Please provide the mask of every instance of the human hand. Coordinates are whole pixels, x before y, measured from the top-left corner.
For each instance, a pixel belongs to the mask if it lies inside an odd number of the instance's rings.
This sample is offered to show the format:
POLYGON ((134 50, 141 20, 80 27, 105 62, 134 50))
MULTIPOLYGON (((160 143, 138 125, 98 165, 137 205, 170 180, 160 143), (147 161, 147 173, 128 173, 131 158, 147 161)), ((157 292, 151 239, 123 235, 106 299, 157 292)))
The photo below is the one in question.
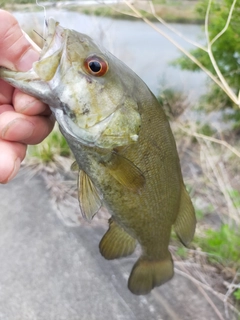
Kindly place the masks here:
MULTIPOLYGON (((12 179, 17 173, 20 167, 21 162, 25 157, 28 144, 36 144, 42 141, 52 130, 54 123, 49 107, 35 98, 21 92, 0 79, 0 183, 6 183, 12 179)), ((0 9, 0 66, 19 71, 26 71, 30 69, 33 62, 39 58, 39 54, 33 49, 31 45, 24 36, 15 18, 9 13, 0 9)))

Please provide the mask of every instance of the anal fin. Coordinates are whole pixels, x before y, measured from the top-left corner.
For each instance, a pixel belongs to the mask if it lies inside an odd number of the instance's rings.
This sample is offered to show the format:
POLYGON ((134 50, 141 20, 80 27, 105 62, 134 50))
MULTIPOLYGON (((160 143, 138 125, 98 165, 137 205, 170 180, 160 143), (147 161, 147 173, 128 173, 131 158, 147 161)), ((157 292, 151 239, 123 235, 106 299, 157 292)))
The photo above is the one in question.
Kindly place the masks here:
POLYGON ((121 227, 112 219, 110 219, 109 222, 109 228, 108 230, 103 237, 99 245, 99 248, 101 253, 104 258, 109 260, 127 256, 133 253, 135 249, 137 241, 132 237, 121 227))
POLYGON ((195 211, 189 195, 184 185, 182 185, 181 196, 180 205, 178 215, 174 225, 174 229, 178 237, 182 243, 186 246, 192 241, 195 232, 196 222, 195 211))

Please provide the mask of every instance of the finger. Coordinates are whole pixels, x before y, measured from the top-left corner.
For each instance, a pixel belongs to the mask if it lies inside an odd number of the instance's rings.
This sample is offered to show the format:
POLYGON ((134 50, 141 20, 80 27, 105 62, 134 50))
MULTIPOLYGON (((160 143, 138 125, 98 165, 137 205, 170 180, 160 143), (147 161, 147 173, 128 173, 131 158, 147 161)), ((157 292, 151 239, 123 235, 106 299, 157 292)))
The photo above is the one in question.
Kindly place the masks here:
POLYGON ((15 142, 11 142, 0 140, 0 151, 1 149, 0 158, 0 183, 6 183, 12 179, 17 173, 20 167, 21 162, 24 158, 26 154, 26 148, 27 148, 25 144, 23 144, 15 142))
POLYGON ((14 89, 14 88, 2 80, 0 78, 0 107, 2 103, 3 104, 11 104, 12 102, 12 96, 14 89))
MULTIPOLYGON (((8 68, 24 71, 28 70, 32 65, 33 62, 37 60, 39 56, 38 52, 34 51, 31 45, 27 40, 23 34, 17 21, 11 14, 5 11, 0 10, 0 65, 4 66, 8 68)), ((51 114, 50 110, 44 103, 40 102, 35 98, 30 97, 26 94, 22 93, 18 90, 14 90, 13 101, 14 107, 17 112, 22 113, 28 115, 35 115, 40 114, 47 115, 51 114)), ((3 82, 2 81, 0 92, 0 103, 11 103, 11 98, 13 90, 10 86, 3 82)))
POLYGON ((33 97, 26 94, 17 89, 14 91, 13 98, 13 105, 15 110, 20 113, 31 116, 34 115, 48 115, 52 114, 48 106, 42 102, 33 97))
POLYGON ((19 25, 16 19, 9 13, 3 10, 0 10, 0 65, 12 69, 22 71, 26 71, 31 68, 33 62, 37 60, 39 56, 38 52, 34 50, 23 34, 19 25))
POLYGON ((3 104, 2 106, 1 104, 0 110, 0 114, 1 114, 7 111, 12 111, 10 112, 14 111, 14 109, 12 105, 7 104, 3 104))
POLYGON ((51 131, 54 125, 53 117, 39 116, 28 116, 15 113, 17 112, 8 111, 0 114, 0 138, 6 140, 19 142, 29 144, 36 144, 41 142, 51 131))

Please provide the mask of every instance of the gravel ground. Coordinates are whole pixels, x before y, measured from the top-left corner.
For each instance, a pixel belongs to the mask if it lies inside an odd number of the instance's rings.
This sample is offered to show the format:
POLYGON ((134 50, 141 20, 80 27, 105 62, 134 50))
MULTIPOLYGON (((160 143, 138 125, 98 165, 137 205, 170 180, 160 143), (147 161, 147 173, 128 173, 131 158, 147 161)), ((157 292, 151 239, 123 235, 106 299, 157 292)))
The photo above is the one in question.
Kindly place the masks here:
MULTIPOLYGON (((136 259, 136 255, 119 260, 107 261, 102 258, 98 250, 98 244, 107 227, 101 223, 95 223, 91 225, 83 224, 77 227, 70 227, 63 224, 57 217, 50 194, 43 179, 40 175, 33 176, 30 180, 22 171, 13 181, 6 185, 0 185, 0 320, 116 320, 144 320, 148 319, 157 320, 206 320, 225 319, 223 303, 215 296, 208 292, 208 296, 202 294, 198 287, 188 279, 176 273, 171 281, 159 288, 155 289, 148 296, 134 296, 127 290, 127 280, 133 264, 136 259), (215 305, 222 315, 222 319, 217 315, 211 303, 215 305)), ((73 209, 65 206, 65 211, 73 209)), ((235 318, 230 316, 231 320, 235 318)))

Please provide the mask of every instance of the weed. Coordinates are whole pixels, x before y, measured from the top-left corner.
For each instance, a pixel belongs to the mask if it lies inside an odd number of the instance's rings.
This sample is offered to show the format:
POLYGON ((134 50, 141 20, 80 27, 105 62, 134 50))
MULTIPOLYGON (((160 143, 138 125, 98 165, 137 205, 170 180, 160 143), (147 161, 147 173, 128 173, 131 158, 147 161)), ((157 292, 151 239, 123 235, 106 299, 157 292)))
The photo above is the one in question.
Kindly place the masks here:
POLYGON ((209 253, 209 261, 212 263, 219 262, 225 267, 230 267, 236 270, 240 267, 239 255, 240 241, 240 235, 238 231, 231 227, 227 224, 222 224, 219 230, 215 230, 211 229, 205 231, 205 236, 197 240, 199 244, 203 251, 209 253))
POLYGON ((235 207, 236 208, 240 208, 240 192, 237 190, 233 189, 228 191, 229 195, 231 198, 235 207))
POLYGON ((186 259, 188 257, 188 253, 187 248, 186 248, 182 246, 180 247, 178 247, 176 251, 176 254, 182 258, 182 259, 186 259))
POLYGON ((236 300, 239 301, 240 301, 240 288, 236 290, 233 294, 236 300))
POLYGON ((69 147, 65 139, 58 129, 55 127, 53 131, 51 133, 43 142, 39 144, 34 146, 30 146, 28 149, 28 159, 33 158, 37 159, 39 162, 44 163, 48 163, 54 161, 56 156, 69 157, 71 154, 69 147))

